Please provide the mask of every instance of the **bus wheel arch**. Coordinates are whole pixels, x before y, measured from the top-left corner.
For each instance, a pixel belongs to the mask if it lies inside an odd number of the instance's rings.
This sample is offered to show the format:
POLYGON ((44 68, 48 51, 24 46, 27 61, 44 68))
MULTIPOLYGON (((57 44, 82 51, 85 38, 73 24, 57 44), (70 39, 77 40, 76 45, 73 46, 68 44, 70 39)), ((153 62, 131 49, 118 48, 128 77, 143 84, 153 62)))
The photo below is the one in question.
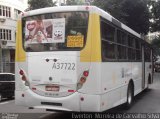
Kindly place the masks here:
POLYGON ((131 79, 128 84, 127 93, 127 100, 125 104, 125 108, 128 109, 132 106, 133 102, 134 94, 134 83, 132 79, 131 79))

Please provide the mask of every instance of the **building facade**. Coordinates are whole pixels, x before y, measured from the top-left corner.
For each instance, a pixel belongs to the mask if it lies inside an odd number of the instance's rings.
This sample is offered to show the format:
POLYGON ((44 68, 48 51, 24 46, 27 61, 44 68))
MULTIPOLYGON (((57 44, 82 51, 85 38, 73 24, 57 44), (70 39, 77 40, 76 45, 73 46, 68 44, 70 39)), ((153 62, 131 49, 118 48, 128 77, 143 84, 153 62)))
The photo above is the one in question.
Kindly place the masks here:
POLYGON ((18 14, 19 14, 24 11, 27 7, 27 5, 26 0, 0 0, 0 72, 9 72, 14 73, 14 69, 15 55, 16 35, 16 23, 18 18, 18 14))

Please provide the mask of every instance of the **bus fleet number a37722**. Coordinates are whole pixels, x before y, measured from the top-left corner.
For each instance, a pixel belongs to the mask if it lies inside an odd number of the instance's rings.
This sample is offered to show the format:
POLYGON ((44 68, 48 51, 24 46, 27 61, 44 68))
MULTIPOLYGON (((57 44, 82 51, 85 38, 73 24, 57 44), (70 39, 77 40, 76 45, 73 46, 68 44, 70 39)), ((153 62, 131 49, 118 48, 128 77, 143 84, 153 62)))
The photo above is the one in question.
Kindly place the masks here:
POLYGON ((56 69, 67 70, 75 70, 75 63, 53 63, 52 69, 56 69))

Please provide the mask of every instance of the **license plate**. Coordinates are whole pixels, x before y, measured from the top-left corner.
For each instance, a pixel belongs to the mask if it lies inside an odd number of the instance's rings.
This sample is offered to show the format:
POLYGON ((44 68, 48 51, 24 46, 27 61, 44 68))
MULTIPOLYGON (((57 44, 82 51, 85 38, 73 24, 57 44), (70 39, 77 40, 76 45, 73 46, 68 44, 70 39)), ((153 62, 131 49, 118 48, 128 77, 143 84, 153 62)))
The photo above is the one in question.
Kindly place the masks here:
POLYGON ((46 91, 53 91, 58 92, 60 88, 58 87, 60 86, 54 85, 49 85, 45 87, 46 91))

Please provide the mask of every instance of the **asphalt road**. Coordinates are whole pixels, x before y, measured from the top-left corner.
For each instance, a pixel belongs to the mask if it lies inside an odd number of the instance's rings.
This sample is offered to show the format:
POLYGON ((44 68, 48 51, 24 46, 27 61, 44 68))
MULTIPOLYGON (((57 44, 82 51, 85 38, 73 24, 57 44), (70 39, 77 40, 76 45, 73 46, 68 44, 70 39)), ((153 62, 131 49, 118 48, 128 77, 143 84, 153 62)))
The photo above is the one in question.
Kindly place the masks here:
POLYGON ((36 109, 32 110, 27 108, 28 107, 17 106, 15 105, 15 101, 13 100, 9 100, 5 99, 1 102, 0 103, 0 119, 13 119, 11 118, 4 118, 7 117, 12 117, 12 114, 14 114, 13 117, 16 117, 17 115, 17 118, 12 118, 15 119, 38 119, 42 117, 47 113, 50 113, 45 111, 46 110, 36 109))
MULTIPOLYGON (((66 113, 48 112, 44 111, 46 110, 36 109, 29 109, 26 107, 16 106, 14 102, 14 100, 3 100, 0 104, 0 110, 1 114, 0 115, 0 119, 9 119, 11 118, 4 118, 7 117, 16 117, 11 119, 75 119, 76 119, 76 115, 80 114, 81 116, 82 117, 78 119, 84 118, 85 119, 90 119, 95 118, 95 113, 94 114, 89 113, 84 115, 84 113, 77 113, 79 114, 71 113, 66 113)), ((154 83, 150 86, 148 90, 143 91, 143 92, 136 96, 132 107, 130 109, 126 110, 125 110, 123 105, 117 107, 109 110, 103 113, 105 114, 120 113, 118 114, 131 113, 143 113, 141 114, 150 113, 160 113, 160 74, 156 73, 154 76, 154 83)), ((153 117, 158 118, 160 118, 160 114, 153 117)), ((103 119, 106 117, 96 117, 98 119, 103 119)), ((107 115, 103 115, 101 116, 105 116, 107 115)), ((110 118, 112 118, 111 116, 110 118)), ((119 116, 118 118, 120 118, 119 116)))

